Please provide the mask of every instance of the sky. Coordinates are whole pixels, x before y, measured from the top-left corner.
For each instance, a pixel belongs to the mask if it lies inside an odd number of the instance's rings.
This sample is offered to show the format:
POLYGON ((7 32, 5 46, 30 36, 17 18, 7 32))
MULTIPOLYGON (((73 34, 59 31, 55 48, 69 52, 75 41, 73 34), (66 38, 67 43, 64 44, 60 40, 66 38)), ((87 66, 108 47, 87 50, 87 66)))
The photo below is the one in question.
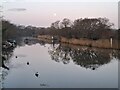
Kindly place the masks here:
POLYGON ((2 7, 3 5, 3 14, 4 18, 14 23, 20 25, 18 24, 25 25, 31 25, 41 27, 47 27, 51 25, 51 23, 56 21, 57 20, 61 20, 64 18, 68 18, 72 20, 73 22, 75 19, 82 18, 97 18, 101 17, 103 18, 105 17, 109 19, 110 21, 111 22, 115 24, 114 28, 118 28, 118 0, 83 0, 62 0, 3 0, 2 7))

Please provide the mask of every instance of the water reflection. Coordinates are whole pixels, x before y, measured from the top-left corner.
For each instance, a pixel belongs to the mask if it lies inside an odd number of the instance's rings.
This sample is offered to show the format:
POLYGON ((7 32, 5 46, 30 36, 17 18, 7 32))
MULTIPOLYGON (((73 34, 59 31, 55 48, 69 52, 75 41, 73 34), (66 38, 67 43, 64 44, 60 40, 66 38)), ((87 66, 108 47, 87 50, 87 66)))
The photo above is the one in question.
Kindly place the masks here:
POLYGON ((13 48, 8 50, 3 50, 2 53, 2 67, 8 70, 9 70, 9 66, 8 68, 5 64, 7 63, 5 62, 9 62, 8 61, 13 54, 14 49, 13 48))
MULTIPOLYGON (((8 61, 13 55, 14 50, 16 47, 12 48, 14 47, 7 49, 3 49, 2 54, 2 67, 5 69, 9 70, 9 67, 7 67, 6 62, 8 62, 8 61)), ((18 39, 17 42, 17 47, 24 47, 22 46, 29 45, 29 46, 37 43, 39 43, 40 45, 44 45, 46 44, 42 41, 40 41, 36 39, 30 38, 28 39, 24 38, 20 38, 22 39, 18 39), (27 43, 26 41, 27 39, 27 43)), ((15 56, 16 60, 18 57, 24 57, 24 55, 20 55, 22 56, 15 56)), ((27 65, 29 65, 29 62, 27 62, 27 65)))
POLYGON ((86 47, 75 45, 60 43, 56 43, 52 41, 48 40, 45 41, 31 38, 27 39, 24 39, 25 44, 30 45, 32 45, 38 43, 41 45, 45 46, 45 44, 51 44, 50 48, 49 46, 48 48, 48 52, 50 55, 52 60, 56 61, 57 62, 63 62, 64 64, 68 64, 70 61, 71 59, 76 65, 80 65, 81 67, 85 67, 86 69, 89 68, 93 70, 94 70, 103 65, 108 63, 114 58, 118 59, 119 60, 120 60, 119 57, 120 53, 119 50, 108 49, 104 49, 96 48, 86 47))
MULTIPOLYGON (((76 65, 80 65, 82 67, 89 68, 93 70, 94 70, 102 65, 109 63, 113 58, 115 58, 119 60, 119 57, 118 57, 120 53, 119 50, 105 49, 96 48, 86 47, 74 45, 61 43, 59 45, 58 43, 56 44, 51 41, 42 41, 37 39, 31 38, 24 38, 18 41, 20 42, 17 42, 18 46, 21 47, 27 45, 31 46, 31 45, 39 43, 40 45, 45 46, 45 44, 51 44, 49 48, 48 46, 48 52, 50 55, 52 60, 56 61, 57 62, 63 62, 65 64, 69 64, 70 60, 72 60, 76 65)), ((3 50, 2 55, 5 57, 2 57, 4 63, 5 60, 9 60, 9 59, 13 54, 14 48, 13 48, 9 50, 3 50)), ((8 69, 10 69, 4 65, 3 64, 3 68, 8 69)), ((27 65, 29 65, 29 62, 27 62, 27 65)), ((14 56, 17 58, 18 58, 18 56, 14 56)))
POLYGON ((70 61, 71 59, 76 65, 80 65, 81 67, 85 67, 86 69, 89 68, 93 70, 94 70, 103 65, 108 63, 114 58, 118 58, 118 51, 116 50, 102 49, 96 48, 84 47, 78 46, 67 44, 61 44, 54 46, 49 49, 49 51, 48 51, 51 56, 51 59, 57 62, 63 62, 64 64, 68 64, 70 61))
MULTIPOLYGON (((109 64, 113 59, 116 60, 120 60, 119 56, 120 54, 120 52, 117 50, 107 49, 103 49, 88 47, 79 46, 75 45, 60 43, 54 43, 51 41, 44 41, 32 38, 24 38, 22 39, 17 41, 17 47, 21 47, 30 46, 38 44, 39 44, 41 48, 42 45, 44 49, 41 50, 43 50, 47 48, 47 53, 50 57, 52 59, 47 58, 48 60, 52 60, 59 63, 63 63, 65 65, 69 65, 72 61, 74 64, 74 66, 78 66, 83 68, 85 69, 96 70, 106 64, 109 64)), ((9 74, 9 70, 10 70, 14 67, 10 67, 9 64, 10 63, 9 60, 14 57, 14 58, 19 60, 19 58, 26 58, 25 64, 23 64, 27 66, 27 68, 31 67, 33 63, 35 63, 36 62, 29 61, 24 54, 22 55, 13 55, 14 53, 15 48, 10 49, 12 50, 5 50, 1 53, 7 58, 4 59, 3 57, 3 67, 4 69, 2 74, 3 74, 2 80, 3 78, 3 81, 8 74, 9 74)), ((43 78, 42 75, 43 74, 42 71, 38 71, 36 70, 33 75, 34 77, 42 79, 43 78)), ((49 86, 48 83, 40 83, 39 86, 43 87, 47 87, 49 86)), ((45 65, 49 65, 49 62, 48 64, 45 65)), ((43 63, 42 60, 41 63, 43 63)), ((36 66, 37 68, 37 65, 35 64, 36 66)), ((34 69, 33 66, 32 69, 34 69)), ((34 53, 37 54, 39 53, 34 53)), ((38 70, 40 69, 39 67, 38 70)), ((42 58, 42 55, 41 56, 42 58)), ((44 70, 43 71, 44 73, 44 70)), ((49 73, 49 70, 48 71, 49 73)), ((46 77, 46 74, 45 75, 46 77)))

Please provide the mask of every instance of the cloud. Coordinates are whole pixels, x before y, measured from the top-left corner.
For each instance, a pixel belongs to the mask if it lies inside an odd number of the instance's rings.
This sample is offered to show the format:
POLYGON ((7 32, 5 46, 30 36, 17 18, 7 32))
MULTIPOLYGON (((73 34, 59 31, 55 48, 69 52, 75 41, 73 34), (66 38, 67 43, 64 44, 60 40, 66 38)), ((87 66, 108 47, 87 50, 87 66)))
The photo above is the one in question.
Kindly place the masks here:
POLYGON ((8 11, 26 11, 26 9, 24 8, 10 8, 12 9, 8 9, 8 11))

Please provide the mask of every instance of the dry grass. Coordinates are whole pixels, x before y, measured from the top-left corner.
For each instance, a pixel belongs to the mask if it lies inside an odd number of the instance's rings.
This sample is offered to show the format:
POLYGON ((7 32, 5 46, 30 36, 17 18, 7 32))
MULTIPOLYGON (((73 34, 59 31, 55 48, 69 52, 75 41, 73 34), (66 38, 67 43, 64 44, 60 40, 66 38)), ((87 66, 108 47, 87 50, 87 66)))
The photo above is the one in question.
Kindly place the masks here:
MULTIPOLYGON (((79 39, 75 39, 71 38, 73 39, 68 39, 64 37, 61 37, 61 41, 60 39, 61 42, 70 44, 79 45, 93 47, 103 48, 110 49, 120 49, 119 44, 120 46, 120 41, 116 40, 113 40, 112 45, 111 44, 110 40, 108 39, 106 39, 92 40, 84 38, 79 39)), ((52 39, 51 36, 47 35, 42 35, 37 37, 40 39, 41 38, 42 39, 46 39, 51 40, 52 39)))
POLYGON ((80 45, 93 47, 106 48, 119 49, 120 49, 120 47, 117 45, 120 45, 120 41, 116 40, 113 40, 112 45, 111 44, 110 40, 109 39, 105 39, 93 40, 83 38, 79 39, 69 39, 62 37, 61 40, 61 42, 73 44, 80 45))

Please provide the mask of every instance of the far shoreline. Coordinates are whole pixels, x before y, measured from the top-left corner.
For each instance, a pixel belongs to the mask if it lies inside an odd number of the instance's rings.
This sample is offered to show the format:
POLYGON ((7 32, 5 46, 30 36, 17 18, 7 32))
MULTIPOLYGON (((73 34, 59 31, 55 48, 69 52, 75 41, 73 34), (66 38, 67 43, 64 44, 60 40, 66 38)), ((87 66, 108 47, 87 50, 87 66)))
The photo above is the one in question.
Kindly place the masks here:
MULTIPOLYGON (((110 39, 101 39, 95 40, 84 38, 77 39, 73 38, 59 37, 57 38, 59 42, 68 44, 77 45, 84 46, 93 47, 107 49, 113 49, 120 50, 119 43, 120 45, 120 41, 115 39, 112 40, 112 43, 110 39)), ((37 39, 45 41, 49 41, 48 42, 54 39, 51 38, 54 36, 48 35, 39 35, 37 38, 37 39)))

